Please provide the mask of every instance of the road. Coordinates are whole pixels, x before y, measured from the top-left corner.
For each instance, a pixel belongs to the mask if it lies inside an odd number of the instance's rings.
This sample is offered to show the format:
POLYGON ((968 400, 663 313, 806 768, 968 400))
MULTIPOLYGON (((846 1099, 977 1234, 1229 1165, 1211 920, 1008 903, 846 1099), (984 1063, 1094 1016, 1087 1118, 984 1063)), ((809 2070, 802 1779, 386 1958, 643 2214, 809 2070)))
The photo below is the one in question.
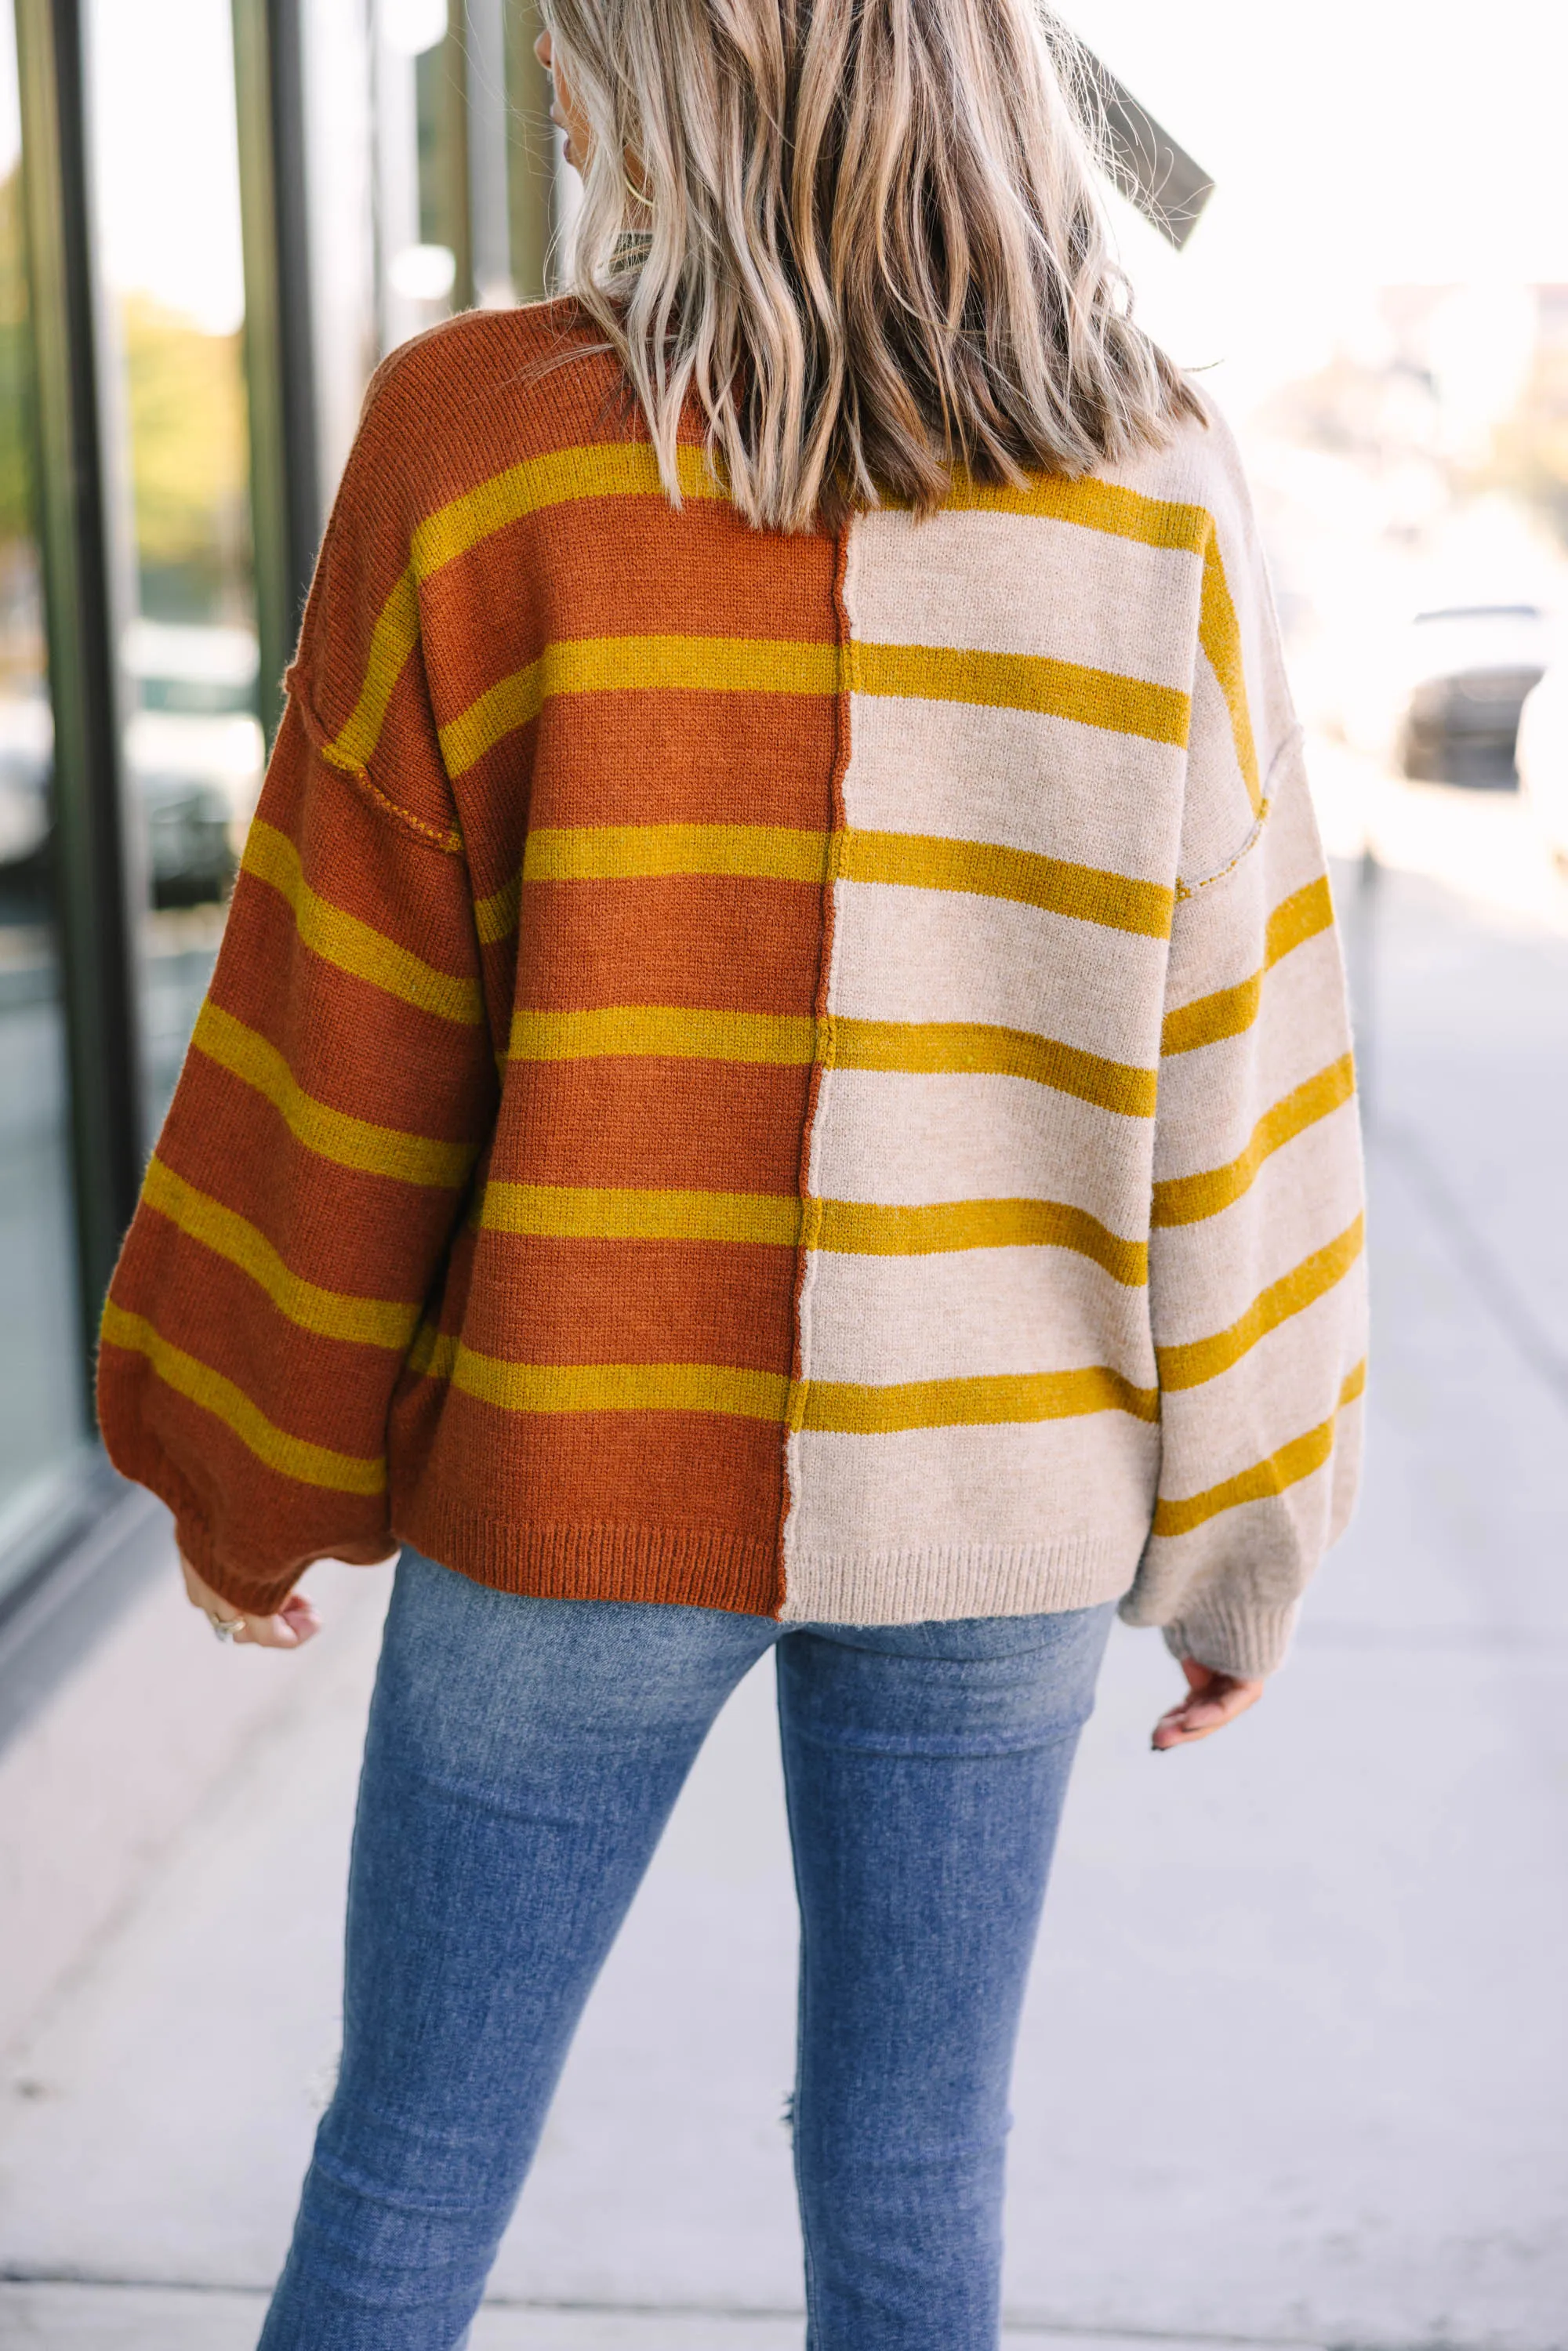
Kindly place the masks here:
MULTIPOLYGON (((1528 864, 1511 807, 1485 820, 1505 847, 1441 881, 1420 854, 1378 875, 1358 956, 1371 1077, 1375 1348, 1366 1489, 1355 1524, 1318 1580, 1291 1664, 1253 1717, 1208 1747, 1156 1759, 1145 1740, 1173 1674, 1155 1636, 1117 1631, 1071 1802, 1019 2054, 1007 2283, 1011 2351, 1338 2345, 1378 2351, 1565 2351, 1568 2339, 1568 2011, 1560 1983, 1568 1935, 1568 1603, 1563 1464, 1568 1460, 1568 903, 1534 875, 1523 904, 1495 875, 1528 864)), ((374 1643, 377 1587, 329 1570, 339 1656, 296 1714, 261 1737, 7 2070, 0 2123, 0 2342, 105 2351, 247 2351, 279 2252, 335 2047, 335 1946, 356 1753, 374 1643)), ((800 2286, 782 2105, 790 2069, 795 1930, 766 1668, 739 1691, 706 1749, 590 2011, 474 2345, 493 2351, 799 2351, 800 2286)), ((1369 905, 1348 866, 1338 874, 1348 929, 1369 905)), ((170 1639, 194 1637, 168 1595, 170 1639)))

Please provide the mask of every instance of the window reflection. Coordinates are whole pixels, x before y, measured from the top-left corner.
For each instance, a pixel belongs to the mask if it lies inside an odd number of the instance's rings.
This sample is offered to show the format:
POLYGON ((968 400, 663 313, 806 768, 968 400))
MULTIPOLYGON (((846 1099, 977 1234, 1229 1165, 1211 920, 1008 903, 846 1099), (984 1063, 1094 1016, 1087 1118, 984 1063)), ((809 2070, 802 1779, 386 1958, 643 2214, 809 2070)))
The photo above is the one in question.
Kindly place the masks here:
POLYGON ((212 963, 243 837, 259 788, 265 748, 259 722, 243 350, 243 264, 229 0, 94 0, 89 18, 95 196, 109 317, 110 413, 118 413, 128 620, 120 648, 126 695, 126 780, 140 819, 148 893, 145 1018, 147 1066, 154 1121, 165 1104, 212 963))
POLYGON ((0 1588, 26 1561, 28 1537, 50 1513, 81 1435, 66 1105, 64 1042, 50 890, 50 781, 53 734, 47 691, 35 503, 30 328, 20 168, 20 132, 12 10, 0 3, 0 1328, 7 1342, 0 1353, 0 1588))

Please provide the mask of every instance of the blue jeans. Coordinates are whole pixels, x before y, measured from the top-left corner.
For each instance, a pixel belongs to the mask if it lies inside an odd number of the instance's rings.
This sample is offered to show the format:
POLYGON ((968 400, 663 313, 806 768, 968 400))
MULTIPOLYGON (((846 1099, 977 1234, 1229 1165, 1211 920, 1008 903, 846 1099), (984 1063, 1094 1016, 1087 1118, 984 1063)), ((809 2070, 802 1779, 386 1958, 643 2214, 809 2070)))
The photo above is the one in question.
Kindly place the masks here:
POLYGON ((529 2165, 578 2021, 707 1729, 747 1669, 775 1646, 785 1773, 802 1929, 794 2135, 811 2351, 993 2351, 998 2341, 1006 2105, 1017 2025, 1065 1785, 1109 1629, 1112 1609, 874 1628, 784 1625, 767 1618, 679 1606, 517 1598, 486 1588, 405 1550, 397 1573, 368 1733, 350 1885, 342 2072, 307 2177, 292 2245, 259 2351, 454 2351, 462 2345, 529 2165))

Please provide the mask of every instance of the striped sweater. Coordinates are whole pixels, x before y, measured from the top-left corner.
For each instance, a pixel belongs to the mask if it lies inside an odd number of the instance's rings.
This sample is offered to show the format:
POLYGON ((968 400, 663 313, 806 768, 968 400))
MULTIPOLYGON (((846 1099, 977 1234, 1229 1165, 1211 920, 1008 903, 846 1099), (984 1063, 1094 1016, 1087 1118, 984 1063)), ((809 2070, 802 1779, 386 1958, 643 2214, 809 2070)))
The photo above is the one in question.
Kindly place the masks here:
POLYGON ((379 375, 326 538, 280 729, 214 973, 102 1322, 100 1421, 115 1463, 165 1498, 193 1563, 236 1607, 270 1611, 314 1556, 376 1561, 402 1541, 495 1587, 871 1623, 1067 1609, 1108 1599, 1213 1667, 1260 1674, 1279 1662, 1301 1585, 1351 1504, 1363 1372, 1362 1181, 1341 961, 1261 560, 1232 444, 1218 421, 1094 478, 955 489, 935 518, 875 510, 833 536, 756 532, 718 494, 693 438, 673 507, 606 357, 572 347, 573 312, 559 305, 463 319, 408 347, 379 375))

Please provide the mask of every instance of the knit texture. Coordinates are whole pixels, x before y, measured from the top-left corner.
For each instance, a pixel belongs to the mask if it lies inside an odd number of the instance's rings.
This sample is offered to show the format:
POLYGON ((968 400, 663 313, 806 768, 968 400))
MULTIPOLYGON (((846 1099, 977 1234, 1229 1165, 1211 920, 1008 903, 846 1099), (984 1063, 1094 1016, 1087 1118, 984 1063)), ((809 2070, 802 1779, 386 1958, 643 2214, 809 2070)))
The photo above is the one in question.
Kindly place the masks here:
POLYGON ((170 1502, 193 1563, 236 1607, 273 1608, 312 1557, 384 1558, 401 1539, 497 1587, 871 1623, 1071 1608, 1110 1597, 1211 1666, 1261 1673, 1281 1657, 1301 1588, 1351 1503, 1363 1344, 1360 1165, 1341 965, 1260 557, 1233 446, 1218 420, 1124 471, 997 492, 960 483, 932 521, 877 511, 836 536, 754 532, 718 493, 692 434, 673 508, 611 365, 563 303, 461 319, 405 349, 378 376, 324 546, 280 730, 212 985, 104 1313, 99 1416, 113 1459, 170 1502))

